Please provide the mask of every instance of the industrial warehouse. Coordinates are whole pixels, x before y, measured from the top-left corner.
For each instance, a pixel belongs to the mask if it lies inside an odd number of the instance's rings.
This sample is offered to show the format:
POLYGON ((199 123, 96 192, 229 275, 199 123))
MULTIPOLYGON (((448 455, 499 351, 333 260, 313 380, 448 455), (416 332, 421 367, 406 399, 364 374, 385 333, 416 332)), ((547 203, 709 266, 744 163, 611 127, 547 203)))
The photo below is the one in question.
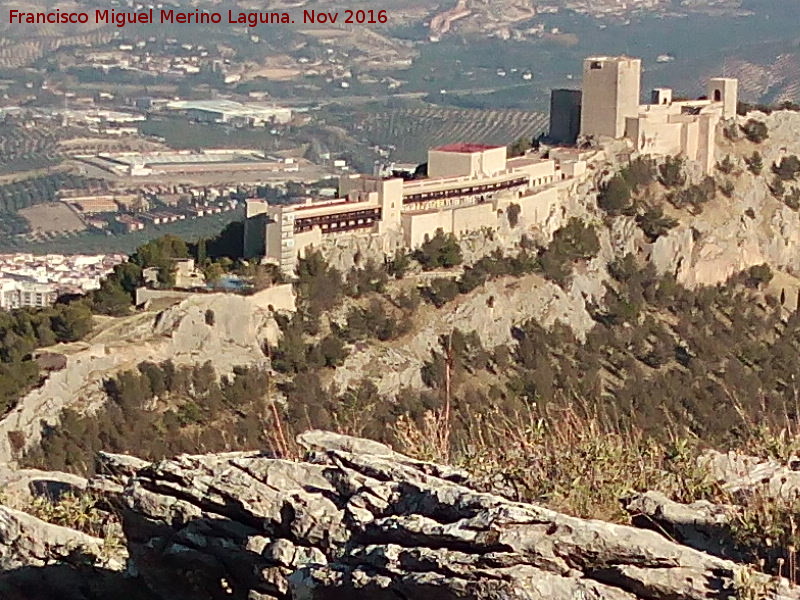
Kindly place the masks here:
POLYGON ((198 151, 138 152, 100 153, 96 155, 77 157, 82 161, 114 174, 122 176, 145 176, 157 174, 207 174, 213 172, 236 172, 251 171, 264 172, 293 171, 298 169, 291 159, 279 159, 270 157, 262 152, 244 149, 226 149, 216 150, 211 149, 198 151))
POLYGON ((220 123, 243 127, 254 127, 289 123, 292 118, 292 110, 287 108, 251 103, 244 104, 230 100, 218 99, 216 100, 195 100, 173 101, 166 103, 166 109, 181 112, 191 119, 200 122, 209 122, 220 123))

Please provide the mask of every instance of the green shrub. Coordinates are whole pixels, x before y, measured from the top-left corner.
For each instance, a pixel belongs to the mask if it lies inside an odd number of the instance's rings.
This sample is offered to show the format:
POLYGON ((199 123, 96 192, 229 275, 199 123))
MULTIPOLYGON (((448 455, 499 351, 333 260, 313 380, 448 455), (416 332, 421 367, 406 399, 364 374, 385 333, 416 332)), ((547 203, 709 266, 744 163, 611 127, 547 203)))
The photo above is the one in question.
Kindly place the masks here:
POLYGON ((735 190, 734 184, 730 180, 726 180, 725 182, 720 185, 720 190, 723 195, 729 198, 732 197, 735 190))
POLYGON ((655 163, 652 159, 645 157, 638 157, 620 170, 620 175, 632 190, 636 191, 640 188, 650 185, 655 179, 655 171, 656 173, 655 163))
POLYGON ((724 159, 718 162, 716 166, 717 170, 718 170, 724 174, 728 174, 732 173, 735 166, 730 156, 731 155, 726 155, 724 159))
POLYGON ((746 157, 745 161, 748 167, 748 170, 753 174, 757 176, 761 174, 763 170, 763 160, 760 153, 755 150, 750 157, 746 157))
POLYGON ((692 184, 685 188, 676 191, 670 194, 668 198, 670 202, 675 208, 682 209, 689 209, 693 212, 698 213, 702 212, 703 205, 714 197, 716 190, 716 183, 712 177, 706 176, 700 184, 692 184))
POLYGON ((349 271, 345 284, 345 288, 348 295, 357 298, 365 294, 373 292, 378 293, 382 293, 385 289, 389 276, 385 264, 380 265, 371 259, 369 259, 363 268, 354 267, 349 271))
POLYGON ((788 207, 795 211, 800 210, 800 188, 792 188, 784 195, 783 201, 788 207))
POLYGON ((636 221, 649 241, 653 243, 660 237, 667 234, 669 230, 677 226, 678 221, 664 215, 663 210, 658 206, 649 207, 642 213, 636 217, 636 221))
POLYGON ((461 264, 462 260, 461 249, 454 235, 449 233, 445 235, 442 229, 437 229, 434 237, 426 240, 414 253, 414 257, 420 264, 424 270, 430 270, 438 268, 450 268, 461 264))
POLYGON ((548 248, 540 255, 540 261, 545 277, 561 285, 565 283, 567 277, 571 274, 573 264, 578 261, 592 259, 599 251, 600 245, 595 227, 586 224, 578 218, 573 217, 568 221, 567 225, 554 232, 553 240, 548 248))
POLYGON ((772 270, 768 264, 764 263, 764 264, 752 266, 747 271, 746 284, 751 287, 760 287, 767 284, 772 280, 773 276, 772 270))
POLYGON ((664 162, 658 166, 659 174, 659 180, 665 187, 669 188, 682 187, 686 182, 686 176, 683 171, 684 161, 682 157, 678 156, 667 156, 664 162))
POLYGON ((459 293, 459 285, 455 280, 448 278, 435 278, 430 283, 423 291, 423 297, 429 302, 438 308, 440 308, 457 297, 459 293))
POLYGON ((318 345, 310 347, 310 353, 311 357, 309 362, 317 365, 331 368, 335 368, 343 364, 349 353, 345 347, 343 341, 336 335, 332 334, 323 338, 318 345), (313 355, 318 354, 316 358, 313 355))
POLYGON ((405 275, 411 263, 411 255, 402 249, 396 249, 393 259, 389 260, 386 266, 386 270, 388 274, 397 279, 402 279, 405 275))
POLYGON ((773 165, 773 171, 778 178, 783 181, 790 181, 795 179, 798 173, 800 173, 800 160, 795 154, 787 157, 783 157, 778 164, 773 165))
POLYGON ((741 128, 746 138, 751 142, 756 144, 760 144, 768 138, 768 128, 764 122, 753 119, 749 119, 741 128))
POLYGON ((376 338, 382 341, 393 339, 404 332, 396 319, 387 310, 381 301, 377 299, 372 299, 367 308, 354 307, 348 312, 345 333, 346 339, 351 342, 371 338, 376 338))
POLYGON ((602 187, 598 196, 598 206, 611 216, 616 216, 622 214, 631 207, 631 188, 621 175, 615 175, 602 187))

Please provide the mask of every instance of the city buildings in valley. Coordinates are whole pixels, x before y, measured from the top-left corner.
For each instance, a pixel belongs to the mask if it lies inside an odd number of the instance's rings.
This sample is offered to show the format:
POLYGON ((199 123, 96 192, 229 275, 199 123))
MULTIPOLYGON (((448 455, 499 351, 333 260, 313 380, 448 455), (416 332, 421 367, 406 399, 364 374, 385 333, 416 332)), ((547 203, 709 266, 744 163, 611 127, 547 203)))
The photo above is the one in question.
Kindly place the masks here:
POLYGON ((45 307, 53 305, 58 297, 58 292, 52 284, 46 284, 23 280, 16 280, 0 278, 0 309, 4 309, 8 310, 25 307, 45 307))
POLYGON ((263 256, 279 265, 284 273, 292 275, 297 257, 311 246, 319 247, 325 239, 356 234, 378 234, 410 248, 417 247, 438 230, 459 236, 483 228, 495 229, 511 203, 519 205, 521 214, 531 221, 543 220, 558 206, 558 191, 553 184, 586 170, 585 161, 568 155, 561 161, 534 153, 507 159, 507 147, 461 143, 432 148, 428 153, 428 177, 416 179, 390 178, 362 175, 344 175, 340 178, 338 199, 310 200, 303 204, 272 205, 262 200, 248 200, 245 233, 245 256, 263 256))
POLYGON ((12 309, 24 307, 43 307, 52 305, 61 294, 83 294, 100 287, 100 281, 110 273, 116 265, 126 260, 126 256, 121 254, 99 255, 61 255, 57 254, 39 255, 20 253, 0 255, 0 309, 12 309))

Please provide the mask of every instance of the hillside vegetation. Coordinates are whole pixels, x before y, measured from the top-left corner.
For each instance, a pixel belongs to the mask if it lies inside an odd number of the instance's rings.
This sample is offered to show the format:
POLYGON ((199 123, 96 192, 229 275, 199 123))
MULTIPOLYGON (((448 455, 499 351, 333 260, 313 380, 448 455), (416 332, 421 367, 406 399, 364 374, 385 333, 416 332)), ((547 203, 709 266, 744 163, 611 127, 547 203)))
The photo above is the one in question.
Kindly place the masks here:
MULTIPOLYGON (((19 457, 23 465, 93 474, 97 450, 128 452, 153 460, 176 454, 262 448, 280 457, 297 458, 296 433, 315 428, 376 439, 415 457, 469 468, 480 488, 576 515, 626 522, 631 518, 618 501, 631 493, 657 490, 679 503, 703 499, 725 506, 738 506, 725 525, 736 553, 762 570, 796 579, 796 496, 736 495, 701 465, 710 448, 789 462, 798 450, 800 317, 797 280, 792 276, 798 208, 793 206, 800 165, 787 133, 775 127, 787 114, 754 114, 721 133, 722 154, 712 175, 700 175, 677 156, 656 162, 639 157, 604 166, 590 192, 571 198, 549 236, 521 233, 518 211, 510 211, 501 232, 481 233, 485 250, 477 253, 478 241, 438 233, 413 252, 400 251, 382 261, 359 255, 352 270, 340 272, 317 251, 299 260, 296 276, 297 312, 273 314, 282 335, 272 341, 258 339, 263 360, 243 362, 228 372, 217 371, 214 361, 191 365, 142 359, 105 376, 101 392, 106 401, 91 414, 65 407, 58 426, 43 425, 41 441, 19 457), (521 285, 532 286, 527 297, 578 302, 587 324, 574 315, 519 319, 495 336, 477 333, 503 299, 488 291, 521 285), (390 369, 416 371, 390 390, 378 379, 390 369), (459 311, 478 298, 482 304, 472 321, 455 319, 459 311), (495 236, 513 235, 514 242, 501 246, 495 236), (413 360, 424 342, 425 359, 413 360)), ((156 267, 161 283, 169 285, 172 259, 194 255, 208 272, 253 268, 232 256, 221 239, 191 246, 173 237, 145 245, 108 279, 90 306, 108 314, 131 314, 131 295, 144 267, 156 267)), ((220 316, 206 310, 203 326, 213 331, 220 316)))

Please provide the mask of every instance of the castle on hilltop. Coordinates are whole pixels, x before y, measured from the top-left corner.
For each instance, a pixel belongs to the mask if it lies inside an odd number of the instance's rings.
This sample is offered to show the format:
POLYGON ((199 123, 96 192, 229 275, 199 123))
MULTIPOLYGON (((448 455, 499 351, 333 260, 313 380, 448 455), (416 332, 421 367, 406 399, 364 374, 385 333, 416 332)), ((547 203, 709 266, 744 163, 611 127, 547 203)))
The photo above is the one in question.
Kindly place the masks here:
POLYGON ((357 236, 373 239, 384 253, 393 252, 396 247, 416 248, 438 231, 459 236, 483 229, 493 230, 517 223, 526 228, 541 228, 562 209, 565 192, 573 183, 591 175, 588 163, 605 155, 600 143, 587 150, 573 147, 580 136, 586 140, 627 139, 638 153, 655 156, 680 155, 698 163, 708 173, 713 167, 717 123, 736 115, 738 83, 736 79, 714 78, 708 84, 708 97, 697 100, 675 100, 669 88, 653 89, 650 104, 640 104, 641 59, 625 57, 589 57, 584 62, 582 90, 554 90, 551 102, 551 138, 570 147, 552 147, 545 153, 531 151, 520 157, 508 157, 507 147, 468 143, 453 143, 428 150, 427 176, 413 179, 344 174, 340 179, 337 199, 309 198, 298 204, 272 204, 260 199, 247 200, 243 256, 250 258, 261 257, 278 265, 284 274, 293 276, 297 260, 311 248, 329 247, 357 236))
POLYGON ((578 137, 597 141, 607 138, 630 140, 638 153, 655 156, 681 155, 699 164, 705 172, 711 172, 715 163, 714 151, 717 124, 722 120, 735 117, 738 103, 738 80, 730 78, 712 78, 707 85, 707 96, 696 100, 677 100, 670 88, 656 88, 651 92, 649 104, 640 104, 641 70, 641 59, 622 56, 597 56, 584 59, 582 90, 554 90, 551 98, 550 133, 555 142, 575 143, 578 137))

